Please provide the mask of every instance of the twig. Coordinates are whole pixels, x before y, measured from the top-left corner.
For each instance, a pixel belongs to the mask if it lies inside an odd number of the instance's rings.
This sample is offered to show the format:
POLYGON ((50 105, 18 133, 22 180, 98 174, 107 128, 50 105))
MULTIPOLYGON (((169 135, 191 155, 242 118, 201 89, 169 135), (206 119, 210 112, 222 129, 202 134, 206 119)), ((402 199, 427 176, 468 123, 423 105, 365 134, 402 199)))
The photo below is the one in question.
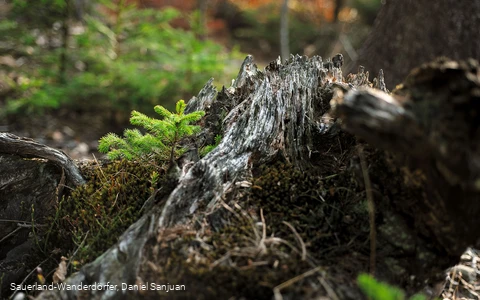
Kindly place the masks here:
POLYGON ((21 227, 17 227, 16 229, 9 233, 0 240, 0 243, 7 239, 9 237, 14 234, 21 229, 23 228, 21 227))
POLYGON ((317 277, 317 278, 327 293, 329 297, 333 300, 339 300, 339 298, 335 292, 326 281, 322 276, 317 277))
POLYGON ((274 296, 275 300, 283 300, 283 298, 280 292, 283 289, 309 276, 310 276, 323 269, 323 267, 319 266, 306 272, 302 274, 290 279, 283 283, 273 288, 274 296))
POLYGON ((95 155, 92 152, 92 155, 94 159, 94 160, 99 168, 101 174, 105 180, 106 182, 107 180, 107 179, 104 173, 103 172, 103 171, 95 155))
POLYGON ((45 227, 49 225, 45 224, 26 224, 18 223, 17 226, 21 228, 28 228, 37 227, 35 228, 41 227, 45 227))
POLYGON ((296 230, 291 224, 286 221, 283 221, 282 223, 288 226, 294 234, 301 247, 302 251, 302 256, 301 254, 302 260, 303 261, 305 261, 307 255, 306 246, 303 240, 296 230))
POLYGON ((1 222, 18 223, 20 222, 24 223, 30 223, 32 222, 21 220, 12 220, 4 219, 0 219, 0 223, 1 222))
POLYGON ((88 237, 89 231, 87 231, 84 238, 83 239, 81 243, 77 248, 70 258, 68 263, 67 266, 67 271, 69 267, 74 258, 78 251, 83 245, 87 237, 88 237))
POLYGON ((261 207, 260 212, 260 213, 262 224, 262 237, 259 244, 258 243, 258 248, 261 248, 262 250, 263 251, 261 252, 266 251, 265 241, 266 237, 266 226, 264 217, 263 213, 263 209, 261 207))

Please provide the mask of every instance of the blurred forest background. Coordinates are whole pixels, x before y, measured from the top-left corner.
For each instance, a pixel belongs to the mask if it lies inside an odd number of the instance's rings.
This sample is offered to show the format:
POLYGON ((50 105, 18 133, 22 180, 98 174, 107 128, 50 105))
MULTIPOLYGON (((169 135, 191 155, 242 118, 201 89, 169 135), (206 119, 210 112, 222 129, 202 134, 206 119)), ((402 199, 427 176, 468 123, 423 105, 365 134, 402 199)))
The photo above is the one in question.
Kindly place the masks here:
POLYGON ((119 132, 127 126, 130 111, 134 109, 146 113, 151 112, 153 106, 159 104, 172 109, 178 98, 188 100, 199 92, 209 78, 214 77, 216 87, 229 86, 246 54, 253 54, 260 68, 280 56, 282 52, 309 56, 318 55, 327 58, 339 52, 343 53, 347 66, 357 61, 357 52, 366 38, 382 5, 380 0, 152 0, 0 0, 0 131, 8 131, 35 138, 40 141, 65 150, 74 157, 84 157, 97 148, 97 140, 108 131, 119 132))

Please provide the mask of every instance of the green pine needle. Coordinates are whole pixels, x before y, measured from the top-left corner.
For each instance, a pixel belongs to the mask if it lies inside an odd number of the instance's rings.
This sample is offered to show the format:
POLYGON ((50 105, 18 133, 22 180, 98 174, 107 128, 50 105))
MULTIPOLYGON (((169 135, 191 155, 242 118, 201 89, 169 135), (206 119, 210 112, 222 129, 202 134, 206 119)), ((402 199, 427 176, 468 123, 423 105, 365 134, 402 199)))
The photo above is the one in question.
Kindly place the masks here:
POLYGON ((172 113, 162 106, 158 105, 154 107, 155 112, 162 116, 162 120, 151 118, 137 111, 132 111, 130 121, 132 125, 142 127, 148 132, 144 135, 137 129, 125 129, 123 139, 116 134, 110 133, 101 138, 99 142, 99 151, 106 154, 111 160, 124 158, 128 160, 145 158, 149 159, 152 157, 162 160, 175 159, 169 155, 172 153, 177 157, 183 153, 186 149, 177 149, 180 139, 200 132, 202 127, 190 124, 199 120, 205 115, 205 111, 197 111, 184 115, 186 105, 183 100, 179 100, 176 105, 176 113, 172 113))

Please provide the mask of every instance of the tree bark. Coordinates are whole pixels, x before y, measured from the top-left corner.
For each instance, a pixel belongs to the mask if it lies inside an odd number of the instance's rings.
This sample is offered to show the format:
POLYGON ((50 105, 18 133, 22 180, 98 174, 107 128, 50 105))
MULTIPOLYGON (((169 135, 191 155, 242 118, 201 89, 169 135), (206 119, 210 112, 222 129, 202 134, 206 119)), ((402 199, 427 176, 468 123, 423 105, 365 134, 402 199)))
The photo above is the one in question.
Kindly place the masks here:
POLYGON ((345 3, 345 0, 335 0, 334 3, 334 13, 333 18, 334 16, 334 21, 336 24, 339 20, 339 16, 340 12, 343 7, 345 3))
POLYGON ((445 0, 437 1, 420 0, 416 1, 388 0, 381 9, 378 15, 373 28, 368 38, 359 52, 359 59, 350 71, 355 70, 361 65, 374 72, 383 69, 386 74, 386 84, 391 90, 404 79, 412 69, 439 56, 445 56, 455 60, 462 60, 468 58, 480 59, 480 31, 476 29, 480 27, 480 0, 466 1, 445 0))
POLYGON ((366 140, 371 144, 404 156, 409 168, 423 170, 426 197, 421 198, 416 206, 418 210, 411 216, 417 219, 422 219, 449 254, 459 256, 470 246, 480 247, 479 234, 472 228, 480 228, 480 181, 480 165, 474 162, 479 161, 480 113, 479 106, 480 68, 478 62, 473 60, 458 62, 441 59, 414 70, 407 80, 393 96, 369 89, 351 91, 343 98, 339 98, 336 109, 343 121, 344 129, 366 140))
POLYGON ((0 225, 0 278, 0 299, 6 297, 11 291, 10 283, 20 282, 30 270, 38 264, 37 260, 39 252, 44 251, 36 235, 40 227, 51 226, 47 221, 48 217, 54 215, 57 206, 62 197, 65 186, 73 188, 86 182, 72 160, 63 152, 46 146, 26 138, 20 138, 10 133, 0 133, 0 225))

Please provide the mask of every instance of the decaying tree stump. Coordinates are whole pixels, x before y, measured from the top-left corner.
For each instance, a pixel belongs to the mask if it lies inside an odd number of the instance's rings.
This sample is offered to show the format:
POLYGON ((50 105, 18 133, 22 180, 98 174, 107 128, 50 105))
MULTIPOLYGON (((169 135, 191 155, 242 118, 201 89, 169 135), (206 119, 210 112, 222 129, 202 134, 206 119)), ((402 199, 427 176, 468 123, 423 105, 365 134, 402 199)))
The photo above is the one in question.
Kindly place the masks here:
POLYGON ((412 171, 421 169, 424 196, 416 200, 415 209, 409 213, 414 220, 418 220, 432 232, 435 239, 452 255, 459 256, 469 246, 480 247, 480 237, 477 229, 480 225, 480 69, 477 60, 457 62, 446 59, 440 59, 414 70, 403 84, 392 96, 369 89, 354 90, 338 100, 335 108, 343 122, 344 128, 357 136, 367 140, 370 144, 400 154, 406 164, 412 171))
POLYGON ((417 291, 441 277, 443 269, 454 264, 468 245, 478 245, 478 200, 476 156, 478 81, 478 69, 475 64, 436 63, 415 72, 393 98, 378 90, 364 89, 375 87, 386 91, 382 71, 372 85, 364 70, 343 80, 340 55, 326 62, 319 57, 292 57, 282 64, 278 59, 259 72, 250 55, 245 60, 233 85, 217 93, 210 81, 188 104, 187 112, 204 109, 203 130, 194 141, 189 141, 190 150, 178 160, 182 173, 175 188, 165 199, 157 199, 152 208, 120 237, 118 243, 65 281, 70 286, 91 284, 117 286, 114 290, 58 290, 41 293, 39 299, 103 298, 156 299, 160 296, 176 299, 246 298, 253 299, 311 299, 325 296, 334 299, 363 299, 355 281, 358 272, 368 272, 370 253, 369 220, 366 201, 364 174, 369 174, 376 209, 375 220, 378 231, 376 239, 376 276, 402 286, 410 292, 417 291), (212 143, 216 134, 224 136, 219 146, 200 160, 196 154, 197 147, 212 143), (150 283, 184 285, 187 291, 154 291, 150 283), (369 169, 362 169, 358 155, 358 143, 362 146, 369 169), (371 146, 357 142, 355 137, 341 129, 341 124, 348 131, 370 142, 371 146), (140 287, 147 284, 149 291, 130 291, 124 287, 140 287), (389 153, 371 147, 393 149, 389 153))

